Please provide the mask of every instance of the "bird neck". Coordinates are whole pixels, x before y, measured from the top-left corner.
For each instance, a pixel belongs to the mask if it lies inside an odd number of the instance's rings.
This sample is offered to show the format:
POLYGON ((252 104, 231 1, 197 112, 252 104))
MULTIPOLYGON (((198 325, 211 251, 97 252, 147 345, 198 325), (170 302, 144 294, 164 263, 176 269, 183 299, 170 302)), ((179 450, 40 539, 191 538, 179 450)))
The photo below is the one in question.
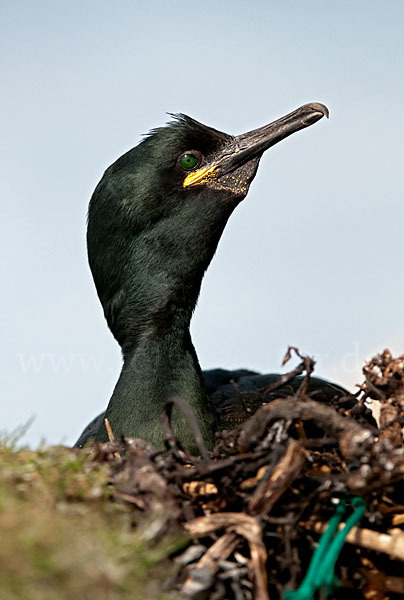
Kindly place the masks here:
MULTIPOLYGON (((125 353, 123 367, 106 412, 105 417, 109 420, 112 430, 129 437, 136 430, 136 437, 146 439, 158 448, 163 446, 162 429, 158 425, 166 401, 174 396, 180 396, 192 406, 201 428, 203 437, 208 447, 214 444, 215 419, 213 407, 206 393, 201 371, 191 339, 188 324, 174 319, 169 326, 163 329, 154 328, 138 337, 130 350, 125 353)), ((188 424, 178 409, 173 407, 172 424, 175 432, 182 444, 192 452, 196 450, 195 441, 188 424)), ((97 434, 97 440, 106 441, 108 436, 104 425, 97 434)))

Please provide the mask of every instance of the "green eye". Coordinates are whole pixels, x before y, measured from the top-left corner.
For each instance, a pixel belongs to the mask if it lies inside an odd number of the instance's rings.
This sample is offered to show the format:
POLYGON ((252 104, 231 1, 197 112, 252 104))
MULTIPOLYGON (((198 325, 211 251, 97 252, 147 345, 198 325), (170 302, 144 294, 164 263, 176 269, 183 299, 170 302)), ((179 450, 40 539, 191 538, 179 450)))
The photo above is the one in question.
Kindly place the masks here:
POLYGON ((186 170, 190 170, 194 168, 198 165, 199 161, 199 160, 194 154, 186 153, 180 157, 179 162, 180 166, 186 170))

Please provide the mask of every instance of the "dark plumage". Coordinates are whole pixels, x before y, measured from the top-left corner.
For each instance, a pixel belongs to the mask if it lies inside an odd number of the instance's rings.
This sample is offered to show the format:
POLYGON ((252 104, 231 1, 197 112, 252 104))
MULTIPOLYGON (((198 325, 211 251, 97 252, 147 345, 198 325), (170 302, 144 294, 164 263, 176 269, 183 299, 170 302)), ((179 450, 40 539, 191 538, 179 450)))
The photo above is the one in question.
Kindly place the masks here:
MULTIPOLYGON (((136 147, 125 154, 109 167, 95 190, 89 205, 87 238, 89 263, 109 327, 122 348, 123 368, 106 412, 115 436, 125 435, 143 438, 161 448, 162 442, 160 415, 166 400, 173 396, 181 396, 189 402, 195 411, 206 443, 211 446, 218 426, 217 412, 207 394, 217 394, 217 389, 232 379, 239 380, 244 375, 250 376, 250 387, 257 387, 260 381, 249 372, 210 371, 203 377, 189 333, 190 320, 197 300, 203 275, 211 260, 229 216, 246 195, 264 151, 282 139, 328 115, 326 107, 319 104, 309 104, 263 128, 235 137, 220 132, 183 115, 178 116, 168 126, 154 130, 136 147)), ((173 420, 175 431, 185 446, 194 450, 193 435, 178 409, 173 410, 173 420)), ((81 446, 96 434, 96 439, 104 442, 108 437, 100 416, 84 431, 77 444, 81 446)), ((334 394, 342 389, 323 382, 334 394)))

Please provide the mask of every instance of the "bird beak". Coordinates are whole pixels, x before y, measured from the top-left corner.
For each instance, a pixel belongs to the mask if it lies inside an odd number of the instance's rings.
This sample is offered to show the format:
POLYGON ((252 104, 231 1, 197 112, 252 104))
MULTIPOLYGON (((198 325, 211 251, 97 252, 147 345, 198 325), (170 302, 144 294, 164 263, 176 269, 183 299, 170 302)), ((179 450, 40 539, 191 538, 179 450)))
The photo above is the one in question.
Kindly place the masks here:
POLYGON ((213 162, 189 174, 182 184, 186 187, 200 184, 212 178, 216 178, 229 173, 255 158, 260 158, 264 151, 273 146, 290 135, 315 123, 325 115, 328 119, 329 113, 327 107, 319 103, 309 103, 279 119, 259 128, 235 137, 220 157, 216 157, 213 162))

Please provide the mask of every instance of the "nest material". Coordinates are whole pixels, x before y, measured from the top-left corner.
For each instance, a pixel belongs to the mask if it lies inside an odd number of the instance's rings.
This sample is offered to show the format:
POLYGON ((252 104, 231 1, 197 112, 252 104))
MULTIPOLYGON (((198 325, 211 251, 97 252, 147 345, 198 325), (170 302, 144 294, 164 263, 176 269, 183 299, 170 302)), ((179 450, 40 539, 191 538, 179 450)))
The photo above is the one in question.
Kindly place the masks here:
POLYGON ((150 444, 138 439, 112 440, 93 449, 94 460, 110 462, 115 500, 133 504, 133 523, 142 527, 150 542, 180 527, 188 532, 191 540, 186 550, 174 558, 179 566, 177 588, 181 596, 188 599, 277 600, 287 590, 297 588, 302 581, 319 538, 334 511, 336 499, 362 496, 368 508, 360 526, 350 531, 337 565, 338 586, 329 598, 383 600, 404 598, 404 449, 402 428, 404 421, 404 356, 393 358, 387 349, 364 366, 365 381, 356 395, 340 397, 326 405, 308 397, 307 392, 315 361, 300 355, 295 348, 288 350, 287 361, 293 349, 301 359, 300 365, 273 385, 261 390, 262 405, 253 416, 234 430, 220 432, 212 454, 206 450, 193 412, 184 400, 174 398, 167 406, 162 420, 167 452, 157 452, 150 444), (195 458, 182 449, 171 428, 170 415, 173 404, 182 409, 194 432, 201 456, 195 458), (301 372, 306 373, 298 392, 292 396, 276 398, 276 389, 301 372), (380 402, 380 420, 378 428, 367 405, 368 401, 380 402))

